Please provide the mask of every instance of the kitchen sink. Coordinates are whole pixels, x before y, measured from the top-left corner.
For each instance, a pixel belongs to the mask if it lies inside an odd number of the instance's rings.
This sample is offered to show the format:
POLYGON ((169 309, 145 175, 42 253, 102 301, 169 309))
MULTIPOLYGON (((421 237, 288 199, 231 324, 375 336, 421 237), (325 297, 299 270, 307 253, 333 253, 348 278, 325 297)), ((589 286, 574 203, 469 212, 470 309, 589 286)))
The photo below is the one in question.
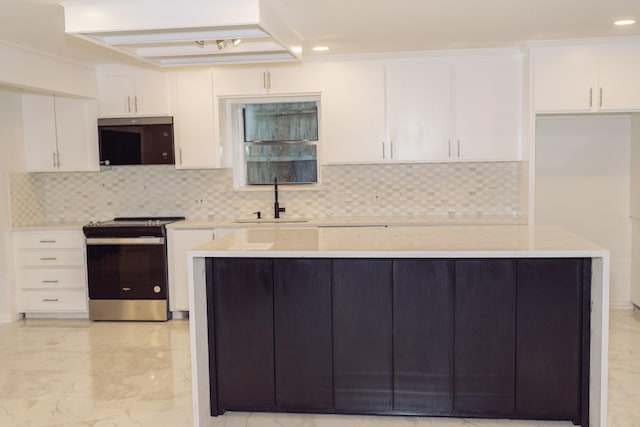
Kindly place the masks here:
POLYGON ((287 223, 305 223, 309 221, 308 219, 292 219, 280 218, 278 219, 240 219, 233 221, 236 223, 260 224, 266 224, 287 223))

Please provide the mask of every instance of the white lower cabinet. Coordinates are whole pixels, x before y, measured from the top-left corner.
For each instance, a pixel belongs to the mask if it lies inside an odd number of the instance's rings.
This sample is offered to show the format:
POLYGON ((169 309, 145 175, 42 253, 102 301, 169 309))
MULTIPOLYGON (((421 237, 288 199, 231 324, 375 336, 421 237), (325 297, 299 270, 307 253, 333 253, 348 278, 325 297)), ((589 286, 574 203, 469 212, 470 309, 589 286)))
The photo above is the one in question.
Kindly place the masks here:
POLYGON ((45 313, 55 315, 67 313, 86 314, 88 310, 87 301, 87 280, 84 241, 84 236, 81 230, 39 230, 14 231, 13 235, 16 271, 17 303, 18 311, 24 313, 45 313))
POLYGON ((168 250, 169 303, 170 311, 174 312, 179 311, 189 311, 188 284, 188 252, 194 248, 236 230, 232 228, 203 228, 201 229, 167 229, 168 250))

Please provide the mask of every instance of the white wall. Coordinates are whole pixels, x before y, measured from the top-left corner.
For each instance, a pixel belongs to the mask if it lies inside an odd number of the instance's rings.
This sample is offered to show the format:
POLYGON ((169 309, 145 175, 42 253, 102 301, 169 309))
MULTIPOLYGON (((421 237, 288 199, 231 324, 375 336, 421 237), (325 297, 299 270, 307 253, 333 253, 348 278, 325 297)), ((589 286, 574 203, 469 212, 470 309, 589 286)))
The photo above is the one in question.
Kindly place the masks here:
POLYGON ((16 319, 15 296, 15 288, 13 274, 13 263, 11 237, 10 198, 9 187, 9 173, 14 172, 24 171, 24 166, 22 114, 22 108, 21 93, 16 90, 0 86, 0 146, 2 150, 0 157, 0 322, 9 322, 16 319))
POLYGON ((583 115, 571 116, 538 117, 536 123, 535 160, 536 188, 535 215, 537 224, 557 224, 582 235, 611 251, 611 304, 615 306, 630 306, 631 246, 630 195, 630 179, 631 117, 627 115, 583 115))
POLYGON ((640 308, 640 207, 640 113, 632 115, 631 128, 632 137, 631 142, 631 173, 630 196, 631 202, 630 211, 632 218, 632 244, 631 263, 632 267, 631 288, 631 302, 640 308))

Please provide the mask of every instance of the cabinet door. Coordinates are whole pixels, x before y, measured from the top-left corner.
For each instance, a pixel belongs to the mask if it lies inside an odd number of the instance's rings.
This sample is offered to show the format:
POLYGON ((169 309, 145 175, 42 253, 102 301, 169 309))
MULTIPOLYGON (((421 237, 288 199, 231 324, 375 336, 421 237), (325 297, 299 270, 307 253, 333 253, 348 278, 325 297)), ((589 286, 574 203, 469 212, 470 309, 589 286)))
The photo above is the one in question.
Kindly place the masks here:
POLYGON ((320 93, 323 88, 323 64, 319 63, 311 63, 307 64, 299 63, 294 64, 278 64, 269 66, 268 70, 268 90, 270 94, 293 94, 320 93))
POLYGON ((472 57, 456 60, 454 69, 455 81, 455 135, 452 139, 455 143, 455 157, 459 159, 478 161, 483 160, 521 160, 522 122, 522 61, 520 55, 499 55, 483 57, 472 57))
POLYGON ((451 66, 449 61, 420 62, 416 61, 399 61, 390 63, 387 67, 387 119, 389 135, 389 157, 394 160, 407 161, 436 160, 447 160, 450 156, 451 120, 451 66))
POLYGON ((214 103, 211 72, 184 72, 175 74, 176 92, 176 113, 174 118, 175 128, 176 168, 180 169, 201 168, 213 168, 219 165, 219 149, 215 132, 214 103))
POLYGON ((52 95, 47 95, 24 93, 22 97, 23 120, 25 151, 26 170, 29 172, 48 171, 52 171, 56 170, 56 157, 57 153, 56 140, 56 131, 54 99, 52 95))
POLYGON ((89 100, 60 97, 55 97, 55 108, 57 143, 57 157, 58 169, 62 171, 94 171, 99 170, 97 120, 97 112, 95 100, 89 100))
POLYGON ((134 87, 133 100, 134 114, 140 116, 161 116, 169 114, 169 92, 168 79, 166 74, 161 72, 146 71, 144 72, 139 72, 134 75, 134 87))
POLYGON ((458 415, 476 415, 496 417, 508 417, 514 415, 515 400, 516 296, 516 272, 515 263, 511 260, 473 259, 473 260, 456 260, 455 274, 455 388, 454 413, 458 415))
POLYGON ((608 46, 599 50, 599 66, 598 70, 599 88, 597 99, 599 110, 604 111, 636 111, 640 110, 640 70, 640 46, 634 45, 626 45, 622 46, 608 46))
POLYGON ((517 276, 518 283, 517 298, 517 339, 516 408, 518 417, 545 419, 572 420, 577 424, 581 424, 581 381, 583 260, 579 259, 532 259, 518 261, 517 276))
MULTIPOLYGON (((213 259, 212 282, 213 286, 212 299, 214 315, 213 333, 214 345, 209 345, 216 350, 211 356, 215 358, 215 381, 217 385, 217 403, 219 411, 230 410, 271 410, 275 409, 273 302, 272 261, 268 259, 243 258, 239 259, 213 259)), ((216 398, 212 393, 212 399, 216 398)))
POLYGON ((393 341, 394 363, 394 411, 434 414, 452 414, 453 407, 453 262, 444 260, 394 260, 393 265, 393 341))
POLYGON ((533 54, 533 108, 535 112, 589 112, 596 104, 597 78, 597 54, 593 49, 586 47, 536 49, 533 54))
POLYGON ((232 96, 255 95, 266 94, 268 81, 267 69, 263 66, 241 66, 230 68, 227 67, 214 70, 212 74, 213 78, 214 92, 215 96, 232 96))
POLYGON ((206 243, 214 239, 213 233, 213 229, 189 230, 180 230, 171 229, 167 230, 168 256, 169 296, 170 311, 189 311, 188 288, 188 275, 187 254, 189 250, 206 243))
POLYGON ((124 70, 107 70, 99 72, 98 79, 99 113, 101 117, 117 117, 137 115, 142 116, 160 116, 169 114, 169 96, 168 79, 164 73, 149 71, 143 72, 133 68, 128 68, 124 70))
POLYGON ((135 90, 133 77, 125 74, 107 74, 99 73, 98 78, 98 91, 99 111, 100 117, 116 117, 127 116, 135 114, 133 99, 135 90))
POLYGON ((385 142, 385 105, 384 82, 384 67, 382 63, 370 62, 366 63, 352 62, 325 64, 325 86, 321 101, 323 121, 321 139, 322 157, 324 163, 354 163, 382 161, 387 158, 388 143, 385 142))
POLYGON ((331 261, 323 259, 274 259, 275 368, 276 376, 276 405, 279 410, 328 410, 333 408, 333 382, 331 310, 331 261))
POLYGON ((333 261, 333 319, 334 385, 335 405, 336 411, 375 413, 384 413, 392 410, 392 289, 391 260, 383 260, 341 259, 333 261))

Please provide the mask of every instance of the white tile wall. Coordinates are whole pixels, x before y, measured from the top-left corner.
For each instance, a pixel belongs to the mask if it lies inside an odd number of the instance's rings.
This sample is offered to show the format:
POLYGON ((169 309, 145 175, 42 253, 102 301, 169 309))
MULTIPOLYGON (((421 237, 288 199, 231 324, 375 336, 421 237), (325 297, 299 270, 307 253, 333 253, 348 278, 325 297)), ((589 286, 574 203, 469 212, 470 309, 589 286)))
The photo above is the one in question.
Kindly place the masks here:
MULTIPOLYGON (((196 219, 229 219, 250 216, 252 212, 260 210, 267 216, 272 216, 273 196, 271 187, 254 190, 238 190, 233 188, 231 169, 209 170, 177 170, 172 166, 125 166, 102 172, 11 174, 12 223, 16 227, 42 222, 104 220, 119 216, 165 216, 180 215, 196 219)), ((280 188, 280 203, 287 208, 286 217, 338 217, 369 216, 518 215, 523 214, 520 193, 523 165, 518 162, 488 162, 484 163, 456 163, 323 166, 321 171, 322 185, 314 189, 280 188)))

